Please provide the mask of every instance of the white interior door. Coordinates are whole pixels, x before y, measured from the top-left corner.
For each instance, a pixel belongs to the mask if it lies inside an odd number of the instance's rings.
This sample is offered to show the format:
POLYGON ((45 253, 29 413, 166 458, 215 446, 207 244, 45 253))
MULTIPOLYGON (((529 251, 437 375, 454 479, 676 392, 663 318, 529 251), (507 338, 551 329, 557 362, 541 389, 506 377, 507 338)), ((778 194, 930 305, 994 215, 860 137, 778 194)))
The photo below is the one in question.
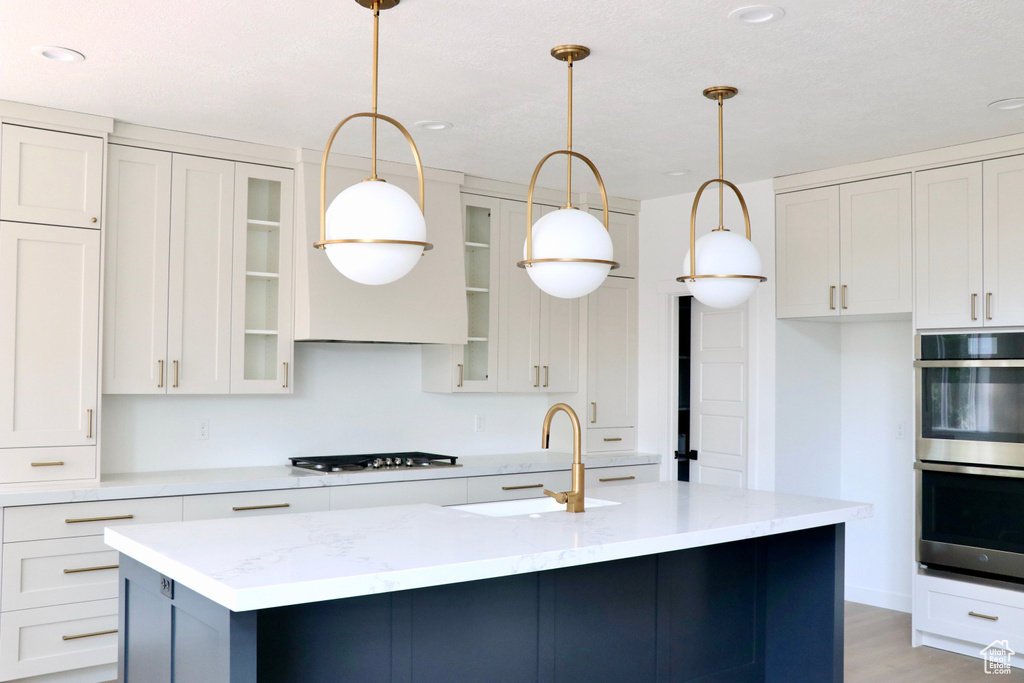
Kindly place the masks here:
POLYGON ((747 482, 748 402, 748 314, 746 305, 732 309, 712 309, 694 300, 691 311, 691 448, 698 450, 698 459, 690 464, 691 482, 741 487, 745 487, 747 482))

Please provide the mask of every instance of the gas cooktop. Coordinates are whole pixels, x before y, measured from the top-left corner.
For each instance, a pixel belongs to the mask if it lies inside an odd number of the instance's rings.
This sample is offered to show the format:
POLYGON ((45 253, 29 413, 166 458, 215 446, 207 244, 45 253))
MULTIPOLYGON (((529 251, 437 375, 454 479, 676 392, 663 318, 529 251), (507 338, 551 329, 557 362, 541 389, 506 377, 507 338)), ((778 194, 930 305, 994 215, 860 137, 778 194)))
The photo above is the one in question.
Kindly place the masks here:
POLYGON ((400 452, 396 453, 385 453, 304 457, 290 457, 291 464, 295 467, 328 473, 333 472, 346 472, 387 469, 404 469, 422 467, 461 467, 456 463, 457 457, 418 452, 400 452))

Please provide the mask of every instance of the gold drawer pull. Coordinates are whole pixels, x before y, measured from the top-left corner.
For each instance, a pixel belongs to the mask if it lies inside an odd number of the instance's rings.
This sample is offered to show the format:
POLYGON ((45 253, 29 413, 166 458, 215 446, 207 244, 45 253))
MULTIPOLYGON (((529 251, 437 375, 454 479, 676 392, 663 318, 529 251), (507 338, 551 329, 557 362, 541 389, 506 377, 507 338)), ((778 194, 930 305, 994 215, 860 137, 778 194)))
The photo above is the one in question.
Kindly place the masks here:
POLYGON ((543 484, 534 484, 532 485, 506 486, 502 486, 502 491, 507 491, 538 488, 543 488, 543 484))
POLYGON ((133 519, 135 515, 129 514, 127 515, 113 516, 109 516, 89 518, 65 519, 65 523, 71 524, 76 523, 97 522, 104 521, 112 521, 133 519))
POLYGON ((605 442, 617 442, 622 441, 622 437, 607 437, 602 440, 605 442))
POLYGON ((81 568, 66 569, 62 570, 64 574, 71 574, 88 572, 119 569, 119 565, 115 564, 115 565, 98 566, 81 568))
POLYGON ((627 476, 608 478, 599 478, 599 482, 608 482, 619 481, 634 480, 636 476, 627 476))
POLYGON ((112 630, 107 630, 89 633, 67 636, 69 635, 62 636, 63 641, 67 641, 98 636, 114 634, 118 633, 118 629, 110 629, 112 630))
POLYGON ((998 621, 999 617, 995 616, 986 615, 978 613, 972 611, 968 611, 969 616, 970 616, 991 621, 998 621))
POLYGON ((290 503, 281 503, 279 504, 256 505, 252 506, 236 506, 232 507, 232 511, 245 511, 269 509, 284 508, 290 507, 290 503))
POLYGON ((62 466, 66 465, 64 461, 53 461, 51 462, 32 462, 30 467, 41 467, 62 466))

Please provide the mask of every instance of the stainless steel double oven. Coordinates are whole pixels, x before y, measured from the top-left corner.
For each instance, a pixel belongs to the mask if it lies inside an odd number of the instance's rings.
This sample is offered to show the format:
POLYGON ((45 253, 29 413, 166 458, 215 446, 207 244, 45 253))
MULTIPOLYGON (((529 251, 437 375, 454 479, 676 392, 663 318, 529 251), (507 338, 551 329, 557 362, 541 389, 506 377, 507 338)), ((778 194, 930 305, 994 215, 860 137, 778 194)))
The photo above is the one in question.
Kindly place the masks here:
POLYGON ((916 460, 918 561, 929 566, 1024 581, 1024 333, 992 333, 944 334, 919 335, 916 339, 916 460))

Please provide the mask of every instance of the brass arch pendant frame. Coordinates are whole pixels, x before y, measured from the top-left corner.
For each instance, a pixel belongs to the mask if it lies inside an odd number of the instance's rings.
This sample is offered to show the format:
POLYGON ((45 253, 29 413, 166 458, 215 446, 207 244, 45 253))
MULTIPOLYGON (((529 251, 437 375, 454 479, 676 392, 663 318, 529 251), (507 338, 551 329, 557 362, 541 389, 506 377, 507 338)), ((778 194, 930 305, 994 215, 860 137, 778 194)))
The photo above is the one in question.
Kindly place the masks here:
POLYGON ((417 148, 408 130, 393 118, 377 113, 377 76, 379 21, 379 11, 391 8, 399 4, 400 0, 355 0, 360 5, 374 11, 373 69, 372 100, 372 111, 356 113, 347 117, 337 124, 328 139, 322 158, 320 174, 320 240, 314 243, 315 248, 323 250, 328 244, 399 244, 423 247, 424 252, 431 250, 433 245, 426 242, 403 240, 377 239, 326 239, 326 177, 329 158, 334 140, 343 126, 350 121, 357 118, 370 118, 372 122, 372 150, 371 177, 362 182, 386 182, 377 177, 377 157, 376 153, 377 131, 377 121, 381 120, 391 124, 402 133, 409 145, 417 168, 420 212, 425 215, 424 190, 424 174, 421 159, 417 148))
POLYGON ((558 60, 568 62, 568 118, 567 149, 554 151, 542 158, 535 169, 529 185, 527 200, 527 225, 526 258, 516 263, 519 268, 527 268, 537 263, 567 262, 572 263, 593 263, 609 265, 611 270, 619 268, 620 264, 614 261, 598 259, 572 258, 555 258, 533 259, 532 246, 533 237, 532 232, 533 221, 532 216, 533 198, 539 173, 546 162, 553 156, 564 154, 567 158, 567 184, 565 209, 572 209, 571 197, 572 161, 574 157, 584 162, 592 172, 598 183, 603 205, 603 226, 609 231, 609 208, 606 189, 602 178, 594 163, 587 157, 572 150, 572 70, 573 62, 582 60, 591 54, 589 48, 579 45, 563 45, 552 48, 551 55, 558 60))
POLYGON ((717 100, 719 111, 718 121, 719 161, 719 177, 703 183, 696 194, 691 210, 690 225, 689 275, 677 277, 677 282, 693 282, 699 279, 722 278, 732 278, 755 279, 765 283, 767 277, 757 275, 725 274, 709 274, 697 275, 695 267, 696 249, 696 219, 699 202, 704 191, 709 185, 717 183, 719 187, 719 225, 716 230, 729 230, 723 226, 723 212, 724 188, 729 187, 737 197, 744 216, 746 239, 751 240, 750 220, 746 203, 739 189, 731 182, 723 178, 723 140, 722 109, 724 100, 733 97, 738 93, 737 89, 729 86, 719 86, 706 89, 703 93, 706 98, 717 100))

